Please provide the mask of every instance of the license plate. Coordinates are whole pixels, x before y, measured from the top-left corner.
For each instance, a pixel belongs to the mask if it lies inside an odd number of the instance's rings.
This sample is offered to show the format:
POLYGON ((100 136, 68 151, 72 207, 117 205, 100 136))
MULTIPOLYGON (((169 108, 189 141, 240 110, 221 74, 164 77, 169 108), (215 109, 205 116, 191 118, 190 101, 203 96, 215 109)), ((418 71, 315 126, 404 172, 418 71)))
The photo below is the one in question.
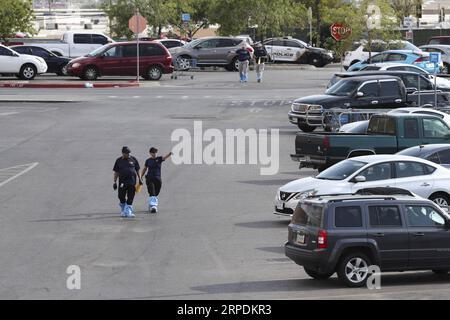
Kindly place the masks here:
POLYGON ((311 159, 310 156, 306 156, 302 159, 305 160, 303 161, 310 162, 311 159))
POLYGON ((277 200, 276 203, 276 209, 280 210, 284 210, 284 202, 280 201, 282 200, 277 200))
POLYGON ((299 244, 304 244, 305 242, 305 235, 303 234, 297 234, 296 239, 296 243, 299 244))

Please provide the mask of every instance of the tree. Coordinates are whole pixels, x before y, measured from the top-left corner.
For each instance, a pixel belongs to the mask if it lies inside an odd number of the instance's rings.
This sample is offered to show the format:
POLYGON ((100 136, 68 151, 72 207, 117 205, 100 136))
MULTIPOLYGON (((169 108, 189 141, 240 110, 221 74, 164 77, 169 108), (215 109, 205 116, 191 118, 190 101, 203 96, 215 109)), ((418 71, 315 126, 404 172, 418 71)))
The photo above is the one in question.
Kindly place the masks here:
POLYGON ((33 28, 33 24, 34 16, 32 6, 32 0, 2 0, 0 7, 0 38, 6 43, 15 33, 20 32, 35 34, 36 30, 33 28))

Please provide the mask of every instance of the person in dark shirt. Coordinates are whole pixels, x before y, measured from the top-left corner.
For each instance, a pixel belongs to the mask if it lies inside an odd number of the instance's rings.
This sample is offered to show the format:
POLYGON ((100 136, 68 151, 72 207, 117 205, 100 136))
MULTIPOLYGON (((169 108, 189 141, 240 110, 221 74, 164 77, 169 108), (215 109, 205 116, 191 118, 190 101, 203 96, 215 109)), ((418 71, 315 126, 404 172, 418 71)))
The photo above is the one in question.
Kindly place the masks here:
POLYGON ((142 180, 139 173, 140 167, 136 157, 130 156, 131 150, 125 146, 122 149, 122 156, 116 160, 113 169, 113 189, 118 191, 118 197, 120 201, 121 215, 123 217, 135 217, 132 206, 136 190, 137 178, 142 185, 142 180), (119 180, 119 187, 117 184, 117 180, 119 180))
POLYGON ((244 42, 243 43, 240 49, 236 50, 238 61, 239 70, 240 82, 243 83, 248 81, 248 74, 249 64, 252 57, 250 51, 246 46, 244 42))
POLYGON ((145 161, 145 165, 140 176, 144 176, 147 171, 146 179, 146 183, 149 195, 148 205, 149 213, 157 213, 158 201, 158 196, 160 192, 162 184, 161 173, 161 164, 173 154, 171 152, 165 156, 157 156, 158 150, 153 147, 149 149, 150 157, 145 161))
POLYGON ((255 65, 257 82, 260 83, 262 80, 264 70, 265 66, 265 62, 267 61, 268 56, 267 52, 265 48, 261 43, 257 43, 255 47, 254 55, 256 62, 255 60, 255 65))

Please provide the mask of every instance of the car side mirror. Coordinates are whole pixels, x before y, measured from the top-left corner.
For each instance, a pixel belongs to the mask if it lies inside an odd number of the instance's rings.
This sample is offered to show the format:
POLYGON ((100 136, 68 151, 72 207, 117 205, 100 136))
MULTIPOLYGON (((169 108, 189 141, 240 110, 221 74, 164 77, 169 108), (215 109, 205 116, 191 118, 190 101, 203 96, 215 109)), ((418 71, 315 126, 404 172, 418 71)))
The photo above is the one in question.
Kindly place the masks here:
POLYGON ((361 98, 359 97, 364 97, 364 93, 359 91, 356 93, 356 97, 361 98))
POLYGON ((366 177, 361 175, 357 176, 354 178, 354 180, 356 183, 366 182, 366 177))

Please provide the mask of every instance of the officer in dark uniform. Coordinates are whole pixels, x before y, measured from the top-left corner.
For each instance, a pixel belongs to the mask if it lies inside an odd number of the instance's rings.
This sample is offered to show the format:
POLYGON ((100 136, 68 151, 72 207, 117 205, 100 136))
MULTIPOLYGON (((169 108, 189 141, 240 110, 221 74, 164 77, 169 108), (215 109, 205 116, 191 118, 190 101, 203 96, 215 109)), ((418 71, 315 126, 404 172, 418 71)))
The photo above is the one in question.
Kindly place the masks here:
POLYGON ((114 165, 113 172, 114 170, 113 179, 113 189, 118 191, 118 196, 120 201, 121 215, 123 217, 135 217, 132 206, 136 190, 136 178, 138 178, 141 185, 142 182, 139 171, 140 167, 136 157, 130 156, 131 150, 125 146, 122 149, 122 156, 117 159, 114 165), (119 187, 117 184, 117 178, 119 181, 119 187))
POLYGON ((150 157, 146 161, 141 176, 144 176, 147 171, 146 179, 146 183, 149 195, 148 207, 150 213, 157 213, 158 200, 158 196, 162 185, 161 172, 161 167, 162 163, 172 155, 172 152, 164 156, 157 156, 158 150, 153 147, 149 149, 150 157))

